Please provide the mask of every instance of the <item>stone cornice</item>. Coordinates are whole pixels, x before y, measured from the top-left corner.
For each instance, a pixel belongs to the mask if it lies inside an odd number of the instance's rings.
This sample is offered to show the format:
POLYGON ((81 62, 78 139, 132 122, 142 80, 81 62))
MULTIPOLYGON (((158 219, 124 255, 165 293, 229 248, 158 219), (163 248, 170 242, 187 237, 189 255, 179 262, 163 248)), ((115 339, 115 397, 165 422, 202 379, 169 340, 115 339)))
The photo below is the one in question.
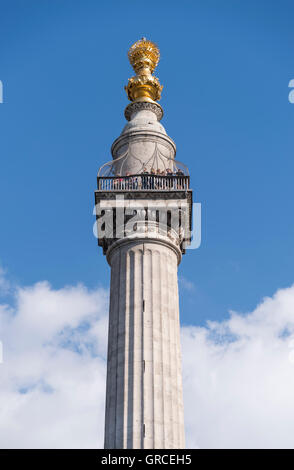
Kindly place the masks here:
POLYGON ((156 116, 159 122, 162 118, 164 113, 162 107, 158 104, 154 102, 154 103, 142 101, 143 102, 133 102, 128 105, 125 109, 124 115, 127 120, 130 121, 133 113, 143 110, 149 110, 153 112, 156 116))

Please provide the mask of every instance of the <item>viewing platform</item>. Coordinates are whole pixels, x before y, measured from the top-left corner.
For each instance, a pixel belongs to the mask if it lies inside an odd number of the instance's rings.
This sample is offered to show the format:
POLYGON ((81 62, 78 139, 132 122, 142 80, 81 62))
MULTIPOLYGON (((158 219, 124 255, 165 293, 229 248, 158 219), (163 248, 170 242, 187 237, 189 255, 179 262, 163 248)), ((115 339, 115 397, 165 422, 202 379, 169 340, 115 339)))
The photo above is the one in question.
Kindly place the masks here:
POLYGON ((145 174, 136 174, 138 175, 118 176, 97 176, 97 185, 98 191, 147 191, 145 190, 154 191, 184 191, 189 190, 190 181, 190 177, 185 175, 173 175, 169 176, 145 174))

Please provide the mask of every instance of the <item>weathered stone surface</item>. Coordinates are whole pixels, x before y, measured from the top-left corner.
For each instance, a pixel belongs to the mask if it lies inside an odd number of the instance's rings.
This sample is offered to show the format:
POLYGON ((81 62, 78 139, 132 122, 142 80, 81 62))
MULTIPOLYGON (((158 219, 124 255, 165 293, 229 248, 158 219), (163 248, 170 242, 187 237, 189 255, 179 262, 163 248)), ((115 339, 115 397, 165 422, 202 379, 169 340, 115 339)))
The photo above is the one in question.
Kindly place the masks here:
POLYGON ((180 342, 179 311, 177 276, 178 258, 176 252, 167 245, 138 240, 117 246, 108 256, 111 267, 111 278, 108 359, 106 405, 105 448, 184 448, 184 431, 180 342))
POLYGON ((160 105, 148 103, 133 103, 128 107, 133 107, 133 111, 131 115, 130 120, 125 126, 120 136, 113 143, 111 150, 115 164, 117 163, 118 172, 120 173, 120 159, 127 151, 128 155, 127 161, 124 165, 124 173, 136 174, 141 172, 144 165, 150 170, 152 166, 162 170, 169 166, 166 162, 166 159, 174 160, 176 152, 176 146, 172 139, 167 135, 165 130, 158 120, 158 116, 155 109, 152 106, 158 107, 160 105), (145 108, 148 104, 151 108, 145 108))

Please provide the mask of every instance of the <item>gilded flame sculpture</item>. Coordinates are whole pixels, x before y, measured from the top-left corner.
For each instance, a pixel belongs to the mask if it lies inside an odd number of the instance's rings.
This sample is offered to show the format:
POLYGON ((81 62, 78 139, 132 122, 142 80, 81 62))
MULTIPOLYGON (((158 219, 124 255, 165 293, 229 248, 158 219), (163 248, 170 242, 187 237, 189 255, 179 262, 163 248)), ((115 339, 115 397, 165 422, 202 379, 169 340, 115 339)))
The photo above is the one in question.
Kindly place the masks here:
POLYGON ((142 101, 154 102, 159 100, 161 96, 162 87, 157 77, 153 76, 152 74, 159 61, 160 55, 159 48, 152 42, 144 38, 142 38, 133 44, 129 50, 128 55, 129 60, 137 76, 131 77, 128 81, 128 85, 125 87, 129 100, 137 102, 142 101))

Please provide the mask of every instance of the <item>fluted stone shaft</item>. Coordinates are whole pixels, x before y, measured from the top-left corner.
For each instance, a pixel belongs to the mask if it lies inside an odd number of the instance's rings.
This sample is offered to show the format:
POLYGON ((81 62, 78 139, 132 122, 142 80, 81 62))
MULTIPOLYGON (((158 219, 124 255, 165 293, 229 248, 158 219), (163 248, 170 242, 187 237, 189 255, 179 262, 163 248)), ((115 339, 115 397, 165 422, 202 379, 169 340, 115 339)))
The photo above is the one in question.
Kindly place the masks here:
POLYGON ((105 448, 184 448, 184 428, 181 367, 179 307, 177 276, 178 252, 168 243, 145 240, 125 241, 111 250, 108 259, 111 266, 111 278, 109 324, 106 408, 105 435, 105 448))

